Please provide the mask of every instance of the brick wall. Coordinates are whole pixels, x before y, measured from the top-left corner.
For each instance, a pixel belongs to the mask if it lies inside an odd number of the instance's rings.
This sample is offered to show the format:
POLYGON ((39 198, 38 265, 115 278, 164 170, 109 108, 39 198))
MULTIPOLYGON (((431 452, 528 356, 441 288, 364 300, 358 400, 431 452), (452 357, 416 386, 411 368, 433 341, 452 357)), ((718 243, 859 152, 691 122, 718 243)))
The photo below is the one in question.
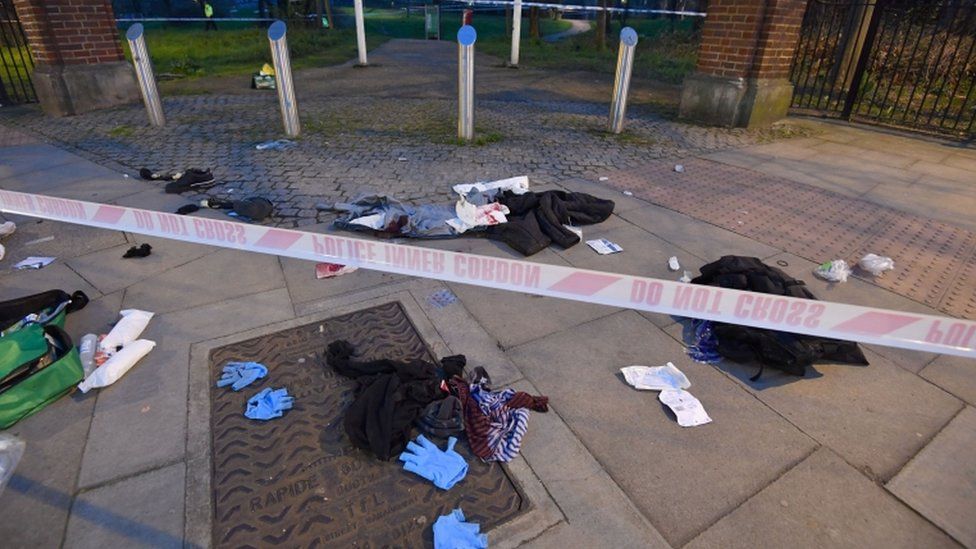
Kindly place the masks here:
POLYGON ((14 0, 14 4, 28 39, 36 63, 55 65, 91 64, 124 60, 123 53, 110 0, 14 0))
POLYGON ((788 74, 799 35, 799 31, 807 0, 709 0, 697 67, 699 72, 720 77, 772 78, 785 78, 788 74))

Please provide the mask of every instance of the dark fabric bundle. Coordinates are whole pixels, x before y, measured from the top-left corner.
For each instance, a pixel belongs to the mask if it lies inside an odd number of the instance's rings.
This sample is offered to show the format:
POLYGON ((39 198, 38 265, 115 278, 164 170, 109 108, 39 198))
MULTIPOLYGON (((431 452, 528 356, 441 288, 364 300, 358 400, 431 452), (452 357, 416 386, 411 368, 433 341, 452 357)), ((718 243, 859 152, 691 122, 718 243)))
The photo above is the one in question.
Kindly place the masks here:
POLYGON ((578 226, 599 223, 606 220, 613 212, 615 206, 613 201, 597 198, 584 193, 560 191, 529 192, 520 195, 507 191, 499 197, 498 201, 509 208, 510 212, 507 216, 508 222, 486 228, 486 235, 490 238, 504 242, 514 249, 527 256, 535 254, 554 243, 564 248, 568 248, 580 242, 578 235, 564 227, 564 225, 578 226))
POLYGON ((340 374, 357 380, 359 387, 354 400, 346 411, 344 422, 345 432, 355 446, 373 452, 379 459, 388 460, 402 452, 410 438, 411 428, 430 403, 442 399, 447 395, 441 388, 441 381, 455 372, 461 373, 465 362, 463 354, 445 358, 440 366, 421 360, 402 362, 385 359, 370 361, 356 361, 351 359, 355 348, 347 341, 336 341, 327 346, 326 362, 340 374))
MULTIPOLYGON (((718 342, 718 352, 724 357, 736 362, 748 362, 754 360, 761 365, 761 369, 751 380, 757 380, 762 372, 762 367, 769 366, 797 376, 804 376, 807 367, 819 359, 851 364, 867 365, 868 361, 856 343, 825 338, 715 322, 713 326, 713 332, 718 342)), ((794 279, 781 270, 764 264, 757 258, 734 256, 724 256, 719 260, 704 266, 700 269, 702 275, 693 279, 692 283, 807 299, 816 300, 803 281, 794 279)))

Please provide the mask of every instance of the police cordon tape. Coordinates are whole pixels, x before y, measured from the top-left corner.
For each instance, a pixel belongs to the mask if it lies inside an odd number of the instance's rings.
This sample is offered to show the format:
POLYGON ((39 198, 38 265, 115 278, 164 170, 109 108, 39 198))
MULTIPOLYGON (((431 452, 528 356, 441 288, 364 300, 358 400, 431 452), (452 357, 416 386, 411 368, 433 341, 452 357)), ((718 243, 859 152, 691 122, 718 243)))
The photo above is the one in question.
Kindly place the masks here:
POLYGON ((689 317, 866 343, 976 358, 976 322, 972 321, 838 303, 801 299, 658 279, 426 248, 389 242, 217 220, 19 192, 0 190, 0 211, 58 221, 220 247, 315 261, 326 261, 386 272, 685 317, 689 317))

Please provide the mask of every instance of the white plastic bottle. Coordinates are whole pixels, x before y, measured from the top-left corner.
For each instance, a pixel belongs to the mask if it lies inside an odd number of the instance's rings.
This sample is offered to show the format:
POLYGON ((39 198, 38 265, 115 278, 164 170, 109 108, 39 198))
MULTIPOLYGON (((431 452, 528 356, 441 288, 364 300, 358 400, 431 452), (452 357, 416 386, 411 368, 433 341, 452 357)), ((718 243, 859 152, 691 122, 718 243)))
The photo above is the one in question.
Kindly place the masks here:
POLYGON ((98 339, 97 335, 89 333, 83 336, 79 345, 79 351, 81 363, 84 371, 84 377, 86 378, 95 370, 94 355, 97 349, 98 339))

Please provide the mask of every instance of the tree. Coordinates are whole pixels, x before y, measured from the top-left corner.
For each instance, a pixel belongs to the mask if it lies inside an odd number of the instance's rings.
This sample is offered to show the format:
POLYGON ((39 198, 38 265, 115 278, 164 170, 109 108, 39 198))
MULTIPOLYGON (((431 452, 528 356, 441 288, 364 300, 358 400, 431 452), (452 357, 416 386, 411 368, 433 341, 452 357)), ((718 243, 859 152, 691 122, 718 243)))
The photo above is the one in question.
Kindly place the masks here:
POLYGON ((530 38, 537 40, 541 38, 539 15, 539 6, 532 6, 530 10, 530 38))
POLYGON ((608 17, 608 12, 604 9, 608 7, 608 0, 600 0, 600 7, 605 8, 598 13, 596 27, 594 35, 595 39, 595 44, 598 49, 602 51, 606 48, 608 17))

